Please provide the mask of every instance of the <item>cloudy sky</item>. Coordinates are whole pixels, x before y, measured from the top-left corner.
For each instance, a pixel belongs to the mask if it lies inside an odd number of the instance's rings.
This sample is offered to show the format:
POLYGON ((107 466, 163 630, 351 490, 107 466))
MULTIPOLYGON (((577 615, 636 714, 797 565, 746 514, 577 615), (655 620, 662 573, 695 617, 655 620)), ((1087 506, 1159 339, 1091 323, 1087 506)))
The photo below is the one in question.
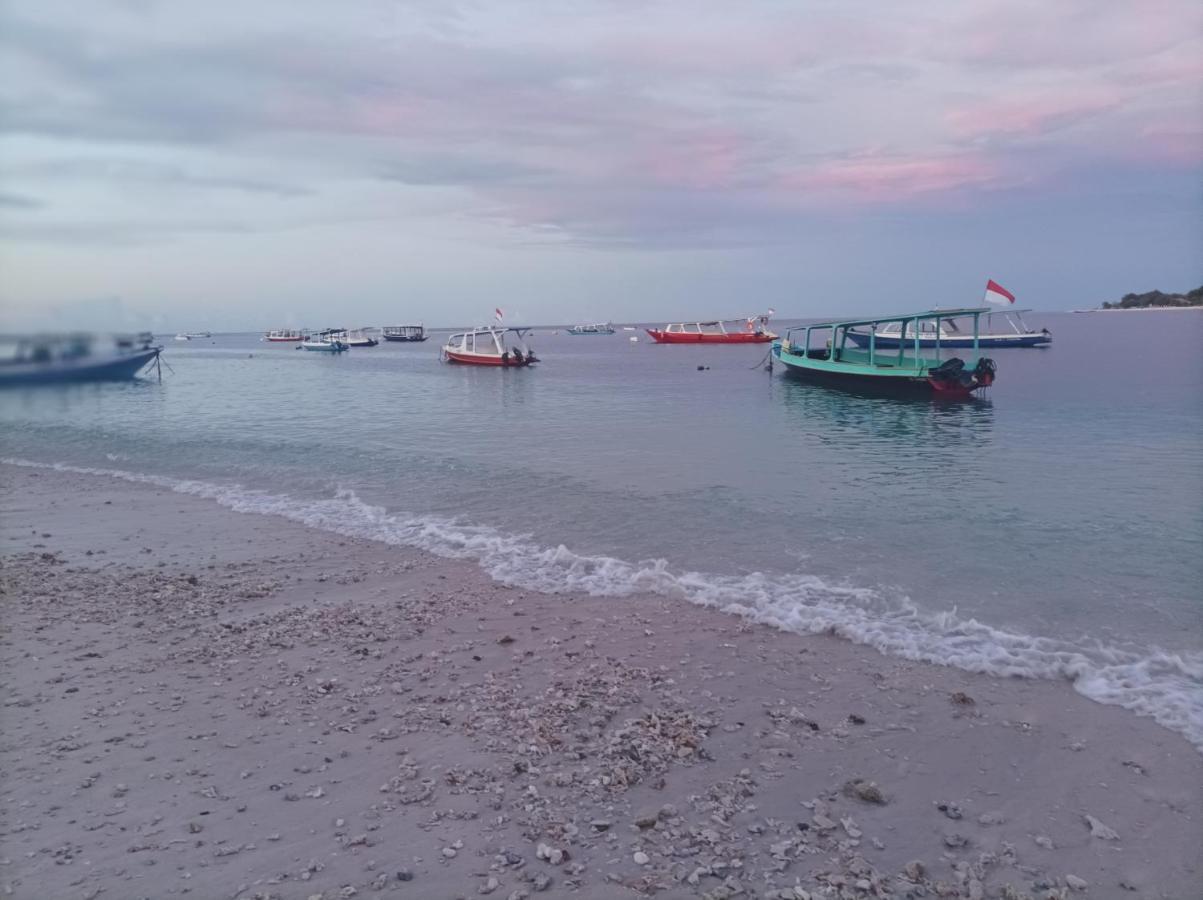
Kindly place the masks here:
POLYGON ((506 2, 270 0, 247 2, 0 0, 0 314, 8 328, 39 324, 231 329, 416 320, 444 325, 484 319, 497 304, 530 323, 742 315, 773 305, 782 316, 871 312, 976 302, 991 276, 1037 308, 1066 310, 1145 289, 1187 290, 1203 281, 1203 6, 1195 0, 837 0, 690 0, 510 0, 506 2))

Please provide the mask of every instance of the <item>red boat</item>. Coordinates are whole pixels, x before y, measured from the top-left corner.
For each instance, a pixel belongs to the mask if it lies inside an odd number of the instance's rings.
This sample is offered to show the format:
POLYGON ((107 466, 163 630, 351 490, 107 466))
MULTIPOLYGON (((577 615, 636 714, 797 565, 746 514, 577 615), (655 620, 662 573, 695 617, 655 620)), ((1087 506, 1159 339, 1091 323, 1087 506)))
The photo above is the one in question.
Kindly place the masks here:
POLYGON ((522 338, 530 330, 526 328, 506 328, 485 326, 468 331, 451 335, 441 352, 442 358, 447 361, 462 364, 503 367, 525 367, 539 361, 522 338))
POLYGON ((769 331, 767 325, 771 313, 740 319, 668 324, 662 329, 646 329, 648 333, 656 343, 676 344, 728 344, 767 343, 776 339, 777 335, 769 331), (727 325, 735 326, 728 330, 727 325))

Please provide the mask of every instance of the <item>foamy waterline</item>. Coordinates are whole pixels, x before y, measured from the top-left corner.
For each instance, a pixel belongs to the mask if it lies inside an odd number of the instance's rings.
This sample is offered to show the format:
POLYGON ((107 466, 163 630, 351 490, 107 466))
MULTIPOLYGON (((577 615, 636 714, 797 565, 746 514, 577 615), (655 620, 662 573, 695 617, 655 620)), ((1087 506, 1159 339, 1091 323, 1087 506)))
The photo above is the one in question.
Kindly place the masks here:
POLYGON ((396 514, 367 503, 346 489, 327 499, 305 499, 248 488, 127 471, 0 457, 8 465, 114 478, 211 500, 238 513, 277 516, 320 530, 386 544, 418 548, 445 558, 474 560, 497 582, 545 592, 579 591, 596 596, 622 597, 644 592, 675 597, 799 634, 830 633, 894 656, 994 675, 1070 680, 1078 692, 1094 700, 1136 711, 1183 735, 1203 752, 1203 653, 1172 653, 1153 646, 1140 653, 1095 642, 1074 642, 1004 630, 952 612, 924 612, 906 598, 889 597, 874 589, 831 584, 813 575, 768 576, 759 573, 731 575, 671 570, 665 560, 631 562, 613 557, 581 555, 564 546, 544 547, 525 536, 506 534, 490 526, 467 524, 452 518, 396 514))

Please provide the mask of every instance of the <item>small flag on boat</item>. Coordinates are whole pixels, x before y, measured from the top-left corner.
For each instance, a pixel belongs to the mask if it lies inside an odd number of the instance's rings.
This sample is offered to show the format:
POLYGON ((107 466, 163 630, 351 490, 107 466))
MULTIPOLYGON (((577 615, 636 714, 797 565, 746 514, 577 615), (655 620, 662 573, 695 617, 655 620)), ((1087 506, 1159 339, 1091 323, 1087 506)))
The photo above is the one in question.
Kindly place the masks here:
POLYGON ((499 308, 495 308, 495 317, 499 322, 503 320, 503 311, 499 308))
POLYGON ((1003 304, 1008 303, 1013 304, 1015 301, 1015 296, 996 282, 990 279, 987 284, 984 299, 988 302, 999 304, 1003 304))

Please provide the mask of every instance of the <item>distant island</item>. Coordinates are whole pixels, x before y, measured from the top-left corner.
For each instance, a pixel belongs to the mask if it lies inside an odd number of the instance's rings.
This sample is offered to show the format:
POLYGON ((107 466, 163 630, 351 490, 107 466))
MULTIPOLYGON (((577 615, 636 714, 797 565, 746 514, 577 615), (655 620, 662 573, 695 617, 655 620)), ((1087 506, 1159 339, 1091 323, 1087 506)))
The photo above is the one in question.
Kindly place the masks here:
POLYGON ((1155 290, 1139 294, 1129 293, 1116 303, 1104 302, 1101 308, 1105 310, 1116 310, 1139 309, 1159 307, 1196 307, 1203 306, 1203 285, 1184 294, 1180 293, 1165 293, 1155 290))

